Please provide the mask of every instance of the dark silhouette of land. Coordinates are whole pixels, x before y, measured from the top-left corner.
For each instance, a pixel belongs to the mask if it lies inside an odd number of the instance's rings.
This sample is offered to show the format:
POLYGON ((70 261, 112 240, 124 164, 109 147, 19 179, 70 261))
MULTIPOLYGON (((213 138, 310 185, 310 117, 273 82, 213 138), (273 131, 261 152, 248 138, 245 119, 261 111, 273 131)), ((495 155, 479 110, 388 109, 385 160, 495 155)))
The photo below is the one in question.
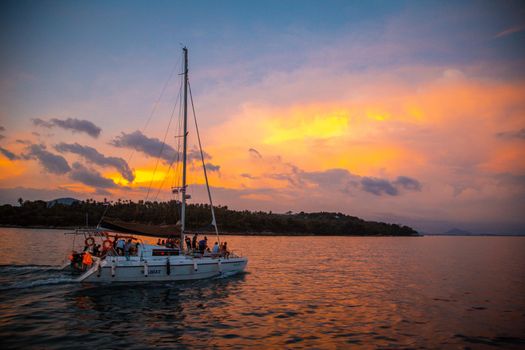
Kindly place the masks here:
MULTIPOLYGON (((118 218, 123 221, 150 224, 176 224, 179 219, 180 203, 174 200, 166 202, 135 202, 126 200, 113 203, 95 201, 90 199, 83 201, 68 201, 64 202, 57 200, 47 202, 38 200, 34 201, 25 201, 19 199, 20 206, 4 205, 0 206, 0 225, 9 226, 32 227, 77 227, 86 226, 86 217, 90 226, 96 226, 104 214, 109 217, 118 218)), ((227 206, 217 206, 215 212, 220 232, 227 233, 249 235, 344 235, 367 236, 418 236, 418 232, 407 226, 370 221, 366 221, 360 218, 339 213, 324 212, 308 213, 301 212, 297 213, 276 214, 271 212, 259 212, 229 210, 227 206)), ((212 231, 210 209, 208 204, 191 204, 187 206, 186 215, 187 228, 191 231, 205 232, 212 231)))

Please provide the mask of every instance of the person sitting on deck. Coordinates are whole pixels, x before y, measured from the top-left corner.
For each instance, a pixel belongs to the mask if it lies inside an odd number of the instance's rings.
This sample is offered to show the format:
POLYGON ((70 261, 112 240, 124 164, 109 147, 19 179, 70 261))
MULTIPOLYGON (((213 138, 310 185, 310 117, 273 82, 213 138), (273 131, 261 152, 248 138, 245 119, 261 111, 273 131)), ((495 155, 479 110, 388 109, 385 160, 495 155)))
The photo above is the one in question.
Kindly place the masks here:
POLYGON ((218 256, 220 252, 218 241, 217 243, 216 241, 212 249, 212 256, 218 256))
POLYGON ((205 236, 203 240, 199 241, 199 250, 201 254, 203 254, 207 247, 207 237, 205 236))
POLYGON ((206 247, 206 248, 203 254, 203 257, 211 257, 213 256, 209 247, 206 247))
POLYGON ((161 239, 159 238, 157 242, 157 246, 158 244, 160 247, 161 243, 161 239))
POLYGON ((166 242, 165 244, 165 240, 162 240, 161 243, 162 246, 165 246, 166 242))

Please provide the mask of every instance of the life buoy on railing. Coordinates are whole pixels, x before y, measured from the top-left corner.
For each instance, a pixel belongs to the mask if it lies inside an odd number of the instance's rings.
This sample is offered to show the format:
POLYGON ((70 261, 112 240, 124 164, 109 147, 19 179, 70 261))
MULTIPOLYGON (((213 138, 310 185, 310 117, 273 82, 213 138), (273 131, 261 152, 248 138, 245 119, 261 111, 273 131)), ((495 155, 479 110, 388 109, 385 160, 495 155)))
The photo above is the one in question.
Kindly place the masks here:
POLYGON ((85 245, 88 246, 93 246, 95 242, 94 238, 93 237, 89 237, 85 239, 85 245))
POLYGON ((110 249, 113 245, 113 242, 109 239, 107 239, 103 241, 103 249, 106 250, 110 249))

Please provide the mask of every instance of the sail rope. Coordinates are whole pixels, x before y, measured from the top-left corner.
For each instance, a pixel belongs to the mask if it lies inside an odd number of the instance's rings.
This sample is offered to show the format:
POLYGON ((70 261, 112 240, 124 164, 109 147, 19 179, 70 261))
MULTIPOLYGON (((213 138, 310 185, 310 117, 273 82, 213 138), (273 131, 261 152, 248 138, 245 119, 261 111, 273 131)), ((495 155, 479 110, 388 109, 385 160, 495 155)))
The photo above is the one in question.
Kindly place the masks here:
MULTIPOLYGON (((171 171, 174 170, 174 174, 173 179, 171 185, 172 190, 175 184, 175 178, 176 178, 180 168, 181 142, 181 138, 180 134, 182 129, 182 93, 183 79, 181 78, 178 96, 179 101, 178 124, 175 131, 175 137, 177 140, 177 146, 176 151, 170 161, 168 168, 167 174, 163 178, 161 184, 158 188, 155 196, 153 200, 156 201, 159 197, 161 190, 163 189, 167 179, 169 179, 171 171)), ((177 192, 177 198, 179 193, 177 192)))
POLYGON ((215 216, 214 210, 211 193, 209 185, 207 173, 201 141, 200 136, 193 99, 192 93, 191 86, 190 82, 188 80, 188 86, 193 115, 194 119, 196 132, 197 136, 201 158, 204 175, 205 179, 209 202, 210 203, 212 218, 212 225, 214 226, 217 239, 220 247, 221 243, 215 216))
MULTIPOLYGON (((174 105, 171 112, 170 117, 162 142, 158 157, 157 158, 154 170, 153 172, 145 199, 146 202, 148 200, 155 177, 162 154, 164 151, 166 145, 166 141, 168 133, 170 129, 174 114, 179 101, 179 96, 181 93, 182 88, 180 88, 174 105)), ((172 157, 171 161, 173 161, 175 157, 172 157)), ((171 163, 169 165, 171 168, 171 163)))
MULTIPOLYGON (((150 122, 153 117, 164 94, 169 84, 173 77, 174 73, 177 69, 182 64, 181 60, 176 60, 172 67, 171 71, 162 88, 160 93, 153 106, 148 118, 141 131, 144 134, 150 122)), ((99 228, 102 222, 106 215, 110 205, 107 205, 96 227, 99 228)), ((136 151, 135 149, 132 149, 129 155, 127 160, 127 164, 131 164, 130 163, 136 151)), ((122 181, 123 177, 122 173, 120 173, 117 182, 118 185, 122 181)), ((179 89, 179 95, 180 93, 180 87, 179 89)))

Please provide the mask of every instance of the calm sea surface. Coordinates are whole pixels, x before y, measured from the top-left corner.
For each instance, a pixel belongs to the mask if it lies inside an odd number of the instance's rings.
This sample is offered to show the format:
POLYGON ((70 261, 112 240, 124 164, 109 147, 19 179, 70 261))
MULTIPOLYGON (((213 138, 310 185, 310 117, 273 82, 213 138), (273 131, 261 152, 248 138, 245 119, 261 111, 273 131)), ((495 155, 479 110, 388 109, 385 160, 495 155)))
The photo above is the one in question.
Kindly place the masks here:
POLYGON ((374 238, 346 237, 253 237, 225 236, 229 246, 249 257, 247 272, 238 276, 195 282, 144 284, 99 285, 73 283, 71 275, 58 269, 72 243, 72 236, 66 236, 59 230, 0 229, 0 340, 3 349, 10 348, 144 349, 149 348, 247 348, 270 349, 293 348, 346 349, 350 347, 377 348, 525 348, 525 237, 433 237, 411 238, 378 237, 374 238))

